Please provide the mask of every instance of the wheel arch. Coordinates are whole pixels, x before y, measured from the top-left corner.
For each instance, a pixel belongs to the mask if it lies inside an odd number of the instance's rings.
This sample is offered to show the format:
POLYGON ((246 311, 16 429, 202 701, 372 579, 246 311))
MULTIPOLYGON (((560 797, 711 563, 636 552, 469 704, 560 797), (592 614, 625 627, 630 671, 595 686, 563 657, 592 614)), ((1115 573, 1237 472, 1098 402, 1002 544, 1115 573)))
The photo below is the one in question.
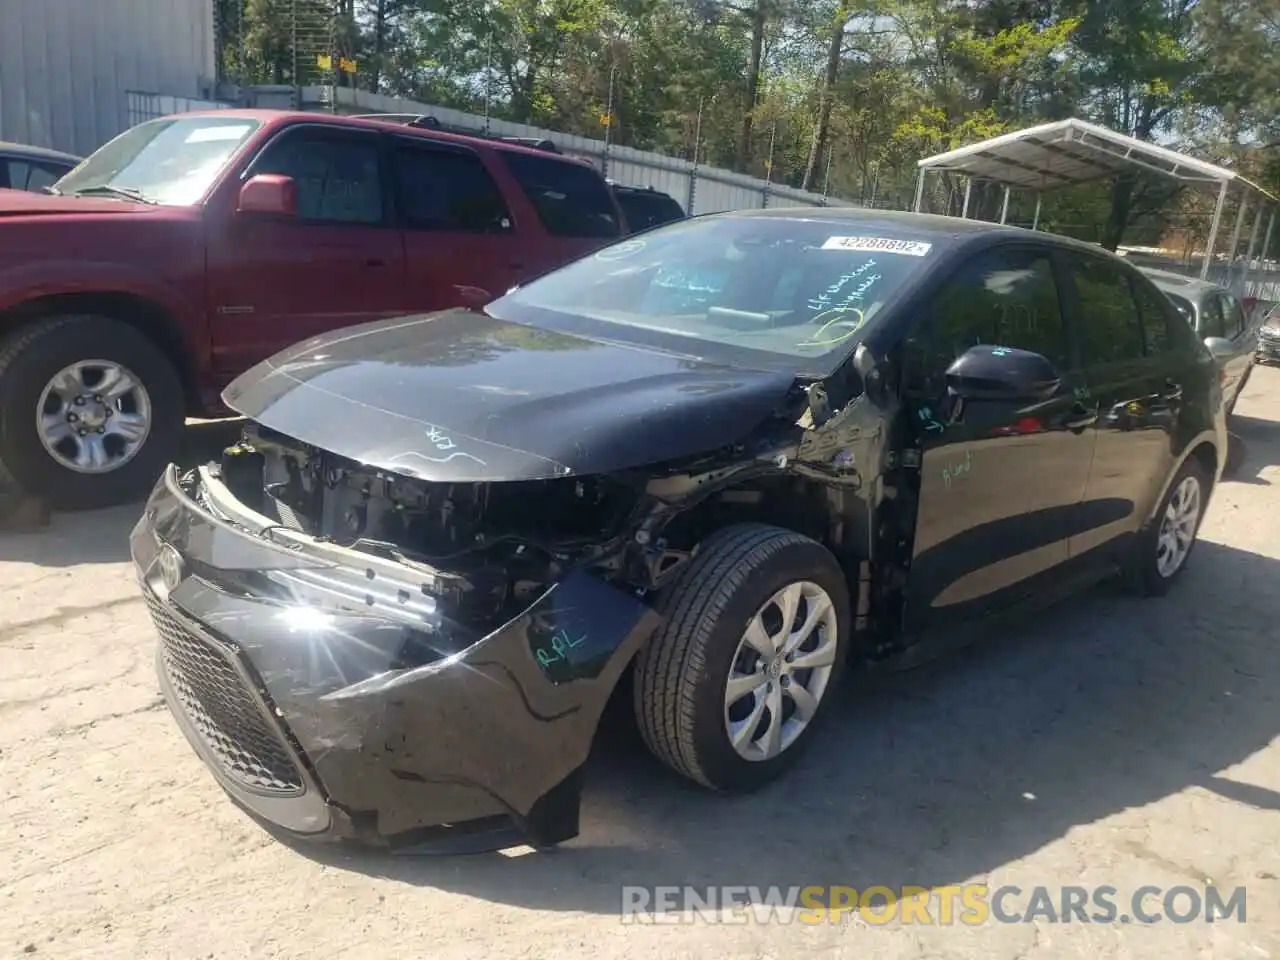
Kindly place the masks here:
POLYGON ((199 410, 201 401, 198 388, 199 373, 190 341, 180 325, 165 307, 153 299, 133 293, 117 291, 85 291, 45 295, 27 300, 0 313, 0 336, 7 337, 42 319, 63 315, 100 315, 132 327, 155 344, 174 367, 182 384, 188 412, 199 410))
POLYGON ((1164 479, 1146 521, 1147 525, 1154 521, 1174 479, 1188 461, 1194 461, 1207 473, 1209 485, 1209 495, 1213 492, 1220 477, 1221 469, 1225 463, 1226 451, 1219 451, 1219 443, 1210 433, 1204 433, 1194 439, 1187 447, 1164 479))

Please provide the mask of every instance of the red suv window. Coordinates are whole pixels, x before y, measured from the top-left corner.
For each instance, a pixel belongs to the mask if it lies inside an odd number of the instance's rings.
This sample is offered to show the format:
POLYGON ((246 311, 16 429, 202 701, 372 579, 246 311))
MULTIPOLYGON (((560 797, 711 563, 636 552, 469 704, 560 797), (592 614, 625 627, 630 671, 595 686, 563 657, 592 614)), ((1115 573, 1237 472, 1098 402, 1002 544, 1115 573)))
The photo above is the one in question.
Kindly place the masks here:
POLYGON ((602 177, 589 167, 568 161, 504 150, 499 152, 504 162, 535 209, 546 231, 554 236, 584 238, 612 238, 622 233, 618 215, 608 188, 602 177))

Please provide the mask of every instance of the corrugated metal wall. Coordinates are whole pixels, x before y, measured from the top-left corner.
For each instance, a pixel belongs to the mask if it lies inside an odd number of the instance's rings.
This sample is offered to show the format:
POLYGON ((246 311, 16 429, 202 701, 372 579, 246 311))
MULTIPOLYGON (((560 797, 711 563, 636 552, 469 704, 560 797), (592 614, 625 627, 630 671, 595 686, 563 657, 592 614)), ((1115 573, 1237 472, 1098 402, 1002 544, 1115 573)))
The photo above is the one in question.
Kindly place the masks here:
POLYGON ((126 91, 141 91, 179 97, 201 97, 214 78, 213 0, 0 0, 0 138, 86 154, 128 127, 126 91))

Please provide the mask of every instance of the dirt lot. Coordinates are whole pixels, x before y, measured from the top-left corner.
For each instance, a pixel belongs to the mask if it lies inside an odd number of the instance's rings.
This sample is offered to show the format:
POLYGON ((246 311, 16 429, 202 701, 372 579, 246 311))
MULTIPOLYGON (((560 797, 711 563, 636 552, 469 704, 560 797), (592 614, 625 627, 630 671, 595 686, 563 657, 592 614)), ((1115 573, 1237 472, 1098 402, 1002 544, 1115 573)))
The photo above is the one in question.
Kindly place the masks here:
MULTIPOLYGON (((138 508, 58 519, 49 533, 0 539, 0 955, 110 958, 635 956, 743 958, 830 957, 1280 957, 1280 668, 1280 369, 1259 369, 1237 411, 1248 458, 1216 495, 1185 581, 1164 601, 1129 601, 1104 588, 1069 605, 1040 627, 993 642, 960 659, 878 681, 852 694, 843 708, 847 738, 830 737, 793 778, 760 795, 733 801, 704 795, 665 774, 624 734, 608 738, 592 773, 581 838, 553 853, 446 859, 307 854, 274 842, 229 804, 179 735, 159 700, 152 670, 153 634, 126 563, 125 537, 138 508), (1143 884, 1248 887, 1246 924, 877 926, 864 924, 635 927, 619 921, 621 884, 953 884, 968 880, 1024 887, 1111 884, 1125 895, 1143 884)), ((217 446, 218 428, 195 430, 197 443, 217 446)))

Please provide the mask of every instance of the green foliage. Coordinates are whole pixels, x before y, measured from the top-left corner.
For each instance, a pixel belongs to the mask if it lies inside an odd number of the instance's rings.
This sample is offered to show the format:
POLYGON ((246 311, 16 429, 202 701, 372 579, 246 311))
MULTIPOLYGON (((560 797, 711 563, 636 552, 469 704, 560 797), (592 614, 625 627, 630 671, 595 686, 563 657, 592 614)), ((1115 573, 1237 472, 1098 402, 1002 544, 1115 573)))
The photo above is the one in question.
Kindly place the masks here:
MULTIPOLYGON (((601 138, 607 128, 613 142, 686 156, 719 165, 868 202, 905 207, 913 196, 917 159, 1037 122, 1076 115, 1142 138, 1176 139, 1280 181, 1280 8, 1275 0, 216 0, 221 70, 241 83, 292 83, 295 58, 301 83, 326 82, 330 75, 315 68, 315 56, 330 50, 359 62, 353 82, 365 89, 601 138)), ((1120 211, 1104 184, 1064 194, 1044 207, 1043 222, 1084 235, 1087 221, 1119 214, 1147 234, 1148 207, 1162 196, 1139 183, 1120 211)), ((930 203, 944 210, 957 185, 942 183, 930 203)), ((990 211, 991 191, 978 191, 976 212, 990 211)))

